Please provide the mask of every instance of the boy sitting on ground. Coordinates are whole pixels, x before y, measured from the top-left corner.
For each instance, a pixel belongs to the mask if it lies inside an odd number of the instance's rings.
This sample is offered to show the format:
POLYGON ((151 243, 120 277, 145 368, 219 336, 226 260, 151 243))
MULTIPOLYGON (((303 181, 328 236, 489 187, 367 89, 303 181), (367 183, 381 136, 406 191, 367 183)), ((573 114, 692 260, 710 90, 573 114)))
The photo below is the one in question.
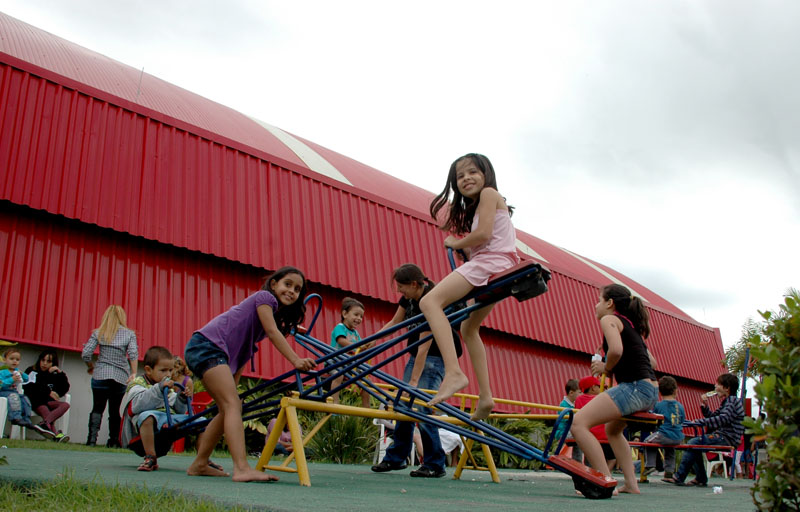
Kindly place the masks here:
MULTIPOLYGON (((659 380, 659 389, 662 399, 655 405, 653 412, 664 416, 664 421, 657 431, 646 438, 644 442, 665 445, 678 445, 684 440, 682 425, 685 420, 685 410, 681 403, 676 399, 677 383, 673 377, 665 376, 659 380)), ((664 448, 664 478, 672 478, 675 467, 675 448, 664 448)), ((658 452, 658 448, 652 447, 646 447, 646 464, 643 476, 647 476, 655 471, 656 459, 658 452)))
POLYGON ((165 347, 155 346, 147 350, 144 356, 144 375, 136 377, 129 385, 123 401, 123 410, 130 408, 132 414, 125 414, 121 434, 121 445, 126 448, 137 435, 139 435, 146 455, 138 470, 143 471, 153 471, 158 469, 155 442, 155 434, 168 423, 163 395, 163 388, 170 388, 168 399, 171 411, 174 423, 187 418, 187 393, 184 389, 180 394, 175 392, 171 374, 174 367, 174 357, 165 347))

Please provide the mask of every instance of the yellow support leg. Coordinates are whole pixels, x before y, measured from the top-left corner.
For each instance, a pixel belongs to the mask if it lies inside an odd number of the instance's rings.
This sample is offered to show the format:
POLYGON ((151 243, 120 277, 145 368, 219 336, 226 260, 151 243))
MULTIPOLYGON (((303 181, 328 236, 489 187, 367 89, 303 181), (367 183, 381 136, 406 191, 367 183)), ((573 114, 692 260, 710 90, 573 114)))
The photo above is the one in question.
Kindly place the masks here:
MULTIPOLYGON (((285 407, 288 426, 291 436, 293 447, 293 453, 295 456, 297 471, 301 485, 306 486, 311 486, 310 478, 303 444, 303 440, 297 416, 297 408, 292 406, 285 407)), ((282 399, 282 405, 288 400, 282 399)))
POLYGON ((258 462, 256 466, 257 470, 262 471, 266 468, 273 454, 279 438, 283 429, 286 424, 286 413, 285 408, 281 407, 275 424, 272 431, 266 440, 265 445, 258 462))

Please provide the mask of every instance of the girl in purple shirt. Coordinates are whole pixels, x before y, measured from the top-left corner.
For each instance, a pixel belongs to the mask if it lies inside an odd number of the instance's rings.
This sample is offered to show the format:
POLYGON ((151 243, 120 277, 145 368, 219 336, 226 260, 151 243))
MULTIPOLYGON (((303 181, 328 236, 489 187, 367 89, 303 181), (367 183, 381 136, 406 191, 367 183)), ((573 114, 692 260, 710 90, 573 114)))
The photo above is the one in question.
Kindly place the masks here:
POLYGON ((307 371, 314 368, 316 362, 309 358, 300 358, 285 339, 285 335, 303 320, 306 308, 302 300, 306 293, 306 282, 303 273, 294 267, 283 267, 270 276, 260 290, 229 310, 210 321, 207 325, 195 332, 185 348, 184 359, 191 372, 201 379, 206 389, 214 399, 219 411, 198 440, 197 456, 186 472, 191 476, 227 476, 220 466, 208 462, 211 454, 224 432, 234 465, 233 481, 270 481, 278 478, 252 468, 247 461, 242 416, 242 406, 236 387, 247 362, 253 367, 252 358, 258 349, 257 344, 266 336, 277 350, 298 370, 307 371))

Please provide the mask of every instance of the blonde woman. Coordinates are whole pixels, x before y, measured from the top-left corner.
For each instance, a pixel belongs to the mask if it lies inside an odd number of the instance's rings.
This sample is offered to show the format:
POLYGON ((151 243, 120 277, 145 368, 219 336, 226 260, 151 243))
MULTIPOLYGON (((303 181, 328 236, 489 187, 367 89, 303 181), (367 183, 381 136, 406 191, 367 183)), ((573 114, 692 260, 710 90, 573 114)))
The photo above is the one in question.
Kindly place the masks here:
POLYGON ((82 351, 82 358, 86 363, 92 376, 91 385, 93 396, 93 408, 89 418, 89 430, 86 445, 95 447, 102 420, 102 416, 108 403, 109 409, 109 438, 106 446, 119 448, 120 416, 120 406, 128 384, 136 376, 138 361, 138 350, 135 332, 127 327, 127 318, 124 309, 118 305, 111 305, 106 309, 100 325, 85 344, 82 351), (93 352, 99 345, 99 354, 95 364, 92 360, 93 352))

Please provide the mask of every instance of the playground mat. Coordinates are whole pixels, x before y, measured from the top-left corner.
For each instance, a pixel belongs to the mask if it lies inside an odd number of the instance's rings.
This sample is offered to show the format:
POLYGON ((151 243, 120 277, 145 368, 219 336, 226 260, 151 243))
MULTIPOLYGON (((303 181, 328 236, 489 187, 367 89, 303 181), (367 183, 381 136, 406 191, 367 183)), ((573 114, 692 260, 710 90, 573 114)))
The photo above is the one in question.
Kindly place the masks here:
MULTIPOLYGON (((417 511, 424 510, 447 511, 484 510, 566 510, 619 511, 621 507, 639 512, 654 510, 676 511, 719 510, 734 511, 755 509, 749 492, 753 481, 712 478, 708 488, 681 488, 661 482, 659 477, 651 478, 651 483, 642 485, 642 496, 626 495, 605 500, 588 500, 576 495, 570 478, 562 472, 550 471, 500 470, 501 484, 491 483, 489 472, 465 470, 461 480, 452 480, 453 468, 447 468, 448 475, 440 479, 411 478, 406 470, 379 474, 373 473, 368 465, 346 465, 309 463, 312 487, 300 487, 296 473, 275 473, 281 481, 267 484, 252 483, 238 484, 227 478, 187 477, 185 470, 192 458, 172 454, 158 459, 160 470, 150 473, 136 471, 141 458, 132 453, 120 453, 13 448, 0 449, 10 464, 0 466, 0 480, 25 485, 54 479, 69 470, 78 481, 141 486, 151 490, 164 489, 225 505, 237 505, 255 510, 284 511, 417 511), (715 495, 711 486, 722 486, 723 492, 715 495)), ((215 460, 231 472, 231 460, 215 460)), ((249 461, 255 467, 255 458, 249 461)))

